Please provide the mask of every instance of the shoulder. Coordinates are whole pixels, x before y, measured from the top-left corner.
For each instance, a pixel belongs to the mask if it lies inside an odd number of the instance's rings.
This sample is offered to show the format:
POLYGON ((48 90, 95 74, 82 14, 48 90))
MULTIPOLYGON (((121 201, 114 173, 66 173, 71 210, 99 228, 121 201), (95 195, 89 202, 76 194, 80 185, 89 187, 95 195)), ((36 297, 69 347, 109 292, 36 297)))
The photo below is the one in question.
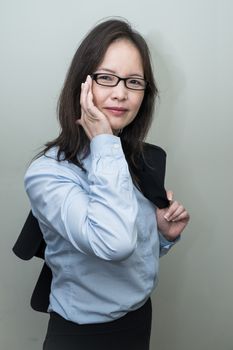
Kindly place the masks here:
POLYGON ((154 167, 158 169, 159 167, 164 168, 166 163, 166 157, 167 155, 164 149, 159 146, 144 142, 143 145, 143 152, 141 156, 141 163, 142 163, 144 167, 154 167))
POLYGON ((165 157, 166 157, 166 153, 164 149, 159 146, 145 142, 143 144, 143 151, 145 155, 148 154, 155 155, 159 155, 165 157))
POLYGON ((77 165, 62 159, 62 154, 60 159, 58 161, 58 150, 55 146, 48 151, 44 154, 33 160, 26 171, 25 180, 30 177, 44 177, 44 176, 53 178, 54 177, 70 177, 75 179, 80 172, 81 175, 82 171, 77 165))

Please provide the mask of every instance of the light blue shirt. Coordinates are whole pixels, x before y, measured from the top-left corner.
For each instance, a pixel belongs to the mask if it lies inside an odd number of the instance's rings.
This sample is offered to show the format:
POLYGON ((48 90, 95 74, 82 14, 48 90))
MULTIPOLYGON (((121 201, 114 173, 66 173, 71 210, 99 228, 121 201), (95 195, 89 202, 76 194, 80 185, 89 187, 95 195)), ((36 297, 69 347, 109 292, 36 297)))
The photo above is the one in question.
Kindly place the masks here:
POLYGON ((34 160, 28 169, 25 176, 25 187, 30 200, 33 213, 38 220, 46 243, 45 259, 53 274, 50 298, 49 311, 55 311, 66 319, 81 324, 105 322, 114 320, 133 310, 138 308, 144 304, 157 284, 159 264, 159 257, 167 252, 174 243, 166 240, 162 234, 158 233, 155 212, 156 208, 133 184, 122 148, 120 138, 112 135, 103 134, 93 138, 90 144, 90 153, 84 160, 83 164, 86 172, 68 161, 57 161, 57 148, 52 148, 46 155, 34 160))

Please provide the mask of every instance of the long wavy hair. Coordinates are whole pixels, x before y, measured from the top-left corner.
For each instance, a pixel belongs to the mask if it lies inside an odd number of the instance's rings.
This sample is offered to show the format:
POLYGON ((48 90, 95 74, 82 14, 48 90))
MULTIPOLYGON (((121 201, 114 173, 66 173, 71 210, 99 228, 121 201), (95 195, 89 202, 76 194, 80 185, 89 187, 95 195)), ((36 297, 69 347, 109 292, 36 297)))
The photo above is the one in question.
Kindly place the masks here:
POLYGON ((149 50, 146 42, 142 36, 136 31, 132 29, 131 25, 125 20, 119 19, 109 19, 95 26, 82 41, 74 56, 69 69, 58 101, 57 110, 61 129, 58 138, 46 143, 44 150, 39 154, 44 154, 51 148, 55 146, 59 149, 57 155, 59 161, 66 160, 75 164, 83 169, 81 155, 87 155, 89 148, 89 140, 82 127, 75 123, 81 116, 80 96, 81 90, 81 83, 85 81, 87 76, 95 71, 102 60, 110 44, 119 39, 126 39, 133 43, 138 50, 141 56, 145 79, 148 83, 141 106, 136 117, 130 124, 125 127, 120 135, 124 152, 131 172, 137 168, 137 162, 138 156, 143 154, 143 141, 144 141, 152 122, 154 106, 158 91, 154 80, 151 63, 149 50))

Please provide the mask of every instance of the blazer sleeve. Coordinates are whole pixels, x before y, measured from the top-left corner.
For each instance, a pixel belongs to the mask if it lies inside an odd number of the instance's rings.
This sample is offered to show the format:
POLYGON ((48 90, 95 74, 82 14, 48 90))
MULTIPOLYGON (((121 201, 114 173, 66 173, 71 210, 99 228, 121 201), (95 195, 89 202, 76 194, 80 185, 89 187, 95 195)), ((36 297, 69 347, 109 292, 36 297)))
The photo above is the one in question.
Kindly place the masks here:
POLYGON ((23 227, 17 240, 13 247, 13 252, 20 258, 24 260, 28 260, 35 256, 44 259, 44 251, 46 245, 41 231, 37 219, 33 215, 31 210, 28 216, 23 227))
MULTIPOLYGON (((17 240, 13 247, 13 252, 20 258, 24 260, 28 260, 35 256, 44 259, 44 253, 46 245, 41 231, 37 220, 30 211, 28 216, 17 240)), ((49 297, 51 286, 52 276, 52 272, 50 268, 44 263, 40 274, 35 287, 32 294, 31 301, 31 307, 37 311, 46 313, 48 308, 49 302, 49 297)))
POLYGON ((159 208, 164 208, 169 206, 169 202, 167 198, 165 187, 166 159, 166 152, 161 148, 157 146, 148 143, 144 143, 144 151, 142 156, 139 161, 139 168, 138 172, 139 184, 141 190, 144 195, 159 208))

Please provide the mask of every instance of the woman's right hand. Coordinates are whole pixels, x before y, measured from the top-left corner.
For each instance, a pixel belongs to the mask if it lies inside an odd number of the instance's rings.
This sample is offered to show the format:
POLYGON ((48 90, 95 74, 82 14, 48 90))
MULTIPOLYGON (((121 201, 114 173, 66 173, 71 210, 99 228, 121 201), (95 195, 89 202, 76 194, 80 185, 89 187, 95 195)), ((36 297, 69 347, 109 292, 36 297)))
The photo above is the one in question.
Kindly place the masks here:
POLYGON ((86 134, 90 140, 94 137, 100 134, 113 134, 111 127, 107 118, 93 103, 92 84, 92 80, 90 76, 87 76, 85 83, 82 83, 81 88, 80 102, 81 108, 81 118, 76 121, 76 123, 82 126, 86 134))

